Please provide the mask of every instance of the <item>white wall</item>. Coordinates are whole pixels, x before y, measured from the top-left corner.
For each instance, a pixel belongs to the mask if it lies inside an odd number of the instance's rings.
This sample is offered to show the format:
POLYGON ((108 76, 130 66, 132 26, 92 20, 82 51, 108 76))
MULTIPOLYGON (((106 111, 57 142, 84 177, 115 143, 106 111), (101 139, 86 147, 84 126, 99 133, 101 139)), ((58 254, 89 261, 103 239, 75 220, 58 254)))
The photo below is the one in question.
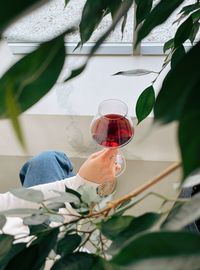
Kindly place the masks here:
MULTIPOLYGON (((151 74, 139 77, 133 77, 113 76, 111 75, 117 72, 123 70, 142 68, 159 71, 162 64, 163 57, 159 56, 97 56, 92 58, 86 70, 78 77, 67 83, 62 83, 69 73, 71 69, 80 65, 84 61, 85 57, 83 56, 66 57, 66 62, 64 68, 56 86, 52 89, 50 93, 34 106, 26 112, 30 114, 77 115, 95 115, 98 105, 102 100, 110 98, 117 98, 126 102, 129 107, 130 114, 134 115, 136 101, 141 91, 151 84, 151 81, 155 78, 156 74, 151 74)), ((0 74, 2 74, 10 64, 17 60, 20 56, 13 56, 10 51, 6 43, 0 49, 0 57, 1 61, 0 70, 0 74)))
MULTIPOLYGON (((60 83, 52 90, 50 94, 30 110, 27 112, 31 114, 43 113, 54 114, 87 115, 93 115, 96 113, 98 105, 102 100, 110 98, 115 98, 123 100, 128 104, 131 115, 134 115, 136 101, 141 91, 151 84, 151 81, 155 78, 155 74, 141 77, 133 77, 113 76, 111 75, 119 71, 140 68, 144 68, 152 70, 159 70, 162 63, 162 57, 156 56, 142 56, 138 57, 128 56, 95 56, 90 62, 86 70, 83 74, 66 84, 60 83)), ((66 78, 70 68, 78 66, 78 63, 82 62, 83 56, 78 56, 74 57, 71 57, 67 60, 63 71, 59 80, 61 83, 65 77, 66 78)))
MULTIPOLYGON (((121 70, 126 70, 138 68, 142 68, 154 70, 159 70, 162 64, 162 57, 156 56, 97 56, 92 59, 85 72, 70 82, 63 84, 62 82, 69 72, 69 68, 77 67, 83 60, 84 56, 75 56, 66 59, 66 63, 58 82, 48 95, 22 115, 21 119, 27 143, 28 153, 24 153, 16 140, 12 129, 8 121, 4 120, 0 122, 0 155, 34 155, 41 151, 51 149, 64 150, 74 157, 85 157, 96 149, 90 138, 89 126, 92 117, 87 117, 95 114, 99 103, 104 99, 115 98, 125 101, 128 105, 131 116, 135 116, 135 104, 139 95, 151 82, 156 75, 149 75, 141 77, 133 77, 111 76, 114 73, 121 70)), ((150 123, 150 118, 136 129, 136 135, 131 143, 125 149, 125 153, 128 159, 136 160, 173 161, 179 158, 176 142, 176 125, 162 128, 156 126, 152 129, 150 123)), ((0 60, 1 58, 0 73, 2 74, 10 64, 17 60, 20 56, 13 56, 5 43, 0 49, 0 60)), ((159 88, 160 81, 155 88, 159 88)))

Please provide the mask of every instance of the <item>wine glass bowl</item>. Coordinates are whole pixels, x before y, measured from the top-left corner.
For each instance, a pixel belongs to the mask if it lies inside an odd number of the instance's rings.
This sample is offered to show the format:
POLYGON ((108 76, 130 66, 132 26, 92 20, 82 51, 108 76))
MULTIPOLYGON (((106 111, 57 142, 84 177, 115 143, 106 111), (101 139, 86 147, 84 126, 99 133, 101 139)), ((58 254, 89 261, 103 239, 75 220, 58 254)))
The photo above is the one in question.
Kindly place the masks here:
POLYGON ((121 147, 129 143, 133 136, 133 129, 128 119, 123 116, 114 114, 108 114, 106 115, 101 117, 95 120, 92 126, 91 130, 93 139, 100 145, 104 147, 115 148, 121 147))
MULTIPOLYGON (((132 122, 128 114, 128 107, 123 101, 114 99, 109 99, 101 102, 98 108, 98 113, 94 118, 91 124, 91 130, 92 138, 100 145, 106 148, 119 148, 124 146, 130 142, 134 135, 134 130, 132 122)), ((125 165, 125 161, 124 157, 119 153, 116 158, 116 163, 119 163, 123 168, 120 173, 125 170, 125 165)))
POLYGON ((100 145, 104 147, 114 148, 118 148, 123 146, 129 143, 133 137, 134 131, 131 119, 128 116, 128 109, 127 105, 123 102, 119 100, 109 99, 110 100, 105 100, 100 104, 98 110, 98 114, 94 118, 91 125, 91 130, 92 138, 100 145))

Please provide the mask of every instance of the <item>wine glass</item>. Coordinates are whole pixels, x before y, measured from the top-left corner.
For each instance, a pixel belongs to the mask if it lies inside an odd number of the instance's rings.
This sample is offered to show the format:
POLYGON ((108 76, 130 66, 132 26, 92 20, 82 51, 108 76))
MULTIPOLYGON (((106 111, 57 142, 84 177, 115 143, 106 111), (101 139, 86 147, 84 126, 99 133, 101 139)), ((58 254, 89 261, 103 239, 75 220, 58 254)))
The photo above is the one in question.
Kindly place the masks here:
MULTIPOLYGON (((134 133, 133 123, 128 115, 128 107, 123 101, 115 99, 109 99, 101 102, 98 108, 98 112, 92 121, 91 126, 91 130, 92 138, 100 145, 106 148, 120 148, 124 146, 130 142, 133 137, 134 133)), ((119 172, 115 175, 118 177, 123 173, 126 167, 125 157, 119 152, 116 157, 116 164, 119 164, 121 168, 119 172)))

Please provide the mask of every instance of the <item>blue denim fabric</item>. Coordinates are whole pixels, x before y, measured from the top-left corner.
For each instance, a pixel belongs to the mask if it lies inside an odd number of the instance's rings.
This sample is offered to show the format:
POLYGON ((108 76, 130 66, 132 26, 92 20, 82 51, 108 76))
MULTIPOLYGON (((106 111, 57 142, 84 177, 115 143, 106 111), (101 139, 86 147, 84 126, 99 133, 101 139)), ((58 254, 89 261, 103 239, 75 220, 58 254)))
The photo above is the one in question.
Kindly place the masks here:
POLYGON ((34 157, 25 163, 22 167, 19 174, 20 180, 23 186, 25 187, 29 187, 33 186, 52 182, 74 176, 75 174, 73 170, 73 166, 68 158, 65 153, 61 152, 53 151, 46 151, 34 157))

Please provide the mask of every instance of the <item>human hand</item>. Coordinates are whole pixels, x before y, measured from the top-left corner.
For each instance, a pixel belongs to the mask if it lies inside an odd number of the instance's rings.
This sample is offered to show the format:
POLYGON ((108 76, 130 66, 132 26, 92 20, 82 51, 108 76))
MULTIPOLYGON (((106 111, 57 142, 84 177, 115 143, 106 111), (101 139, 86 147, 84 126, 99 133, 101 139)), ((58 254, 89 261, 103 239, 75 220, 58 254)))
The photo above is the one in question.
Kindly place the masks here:
POLYGON ((120 170, 119 165, 115 165, 116 154, 117 156, 118 150, 116 149, 104 149, 89 156, 89 157, 83 164, 79 170, 79 175, 83 178, 91 182, 94 182, 98 184, 101 184, 107 181, 112 181, 115 179, 116 171, 120 170))

